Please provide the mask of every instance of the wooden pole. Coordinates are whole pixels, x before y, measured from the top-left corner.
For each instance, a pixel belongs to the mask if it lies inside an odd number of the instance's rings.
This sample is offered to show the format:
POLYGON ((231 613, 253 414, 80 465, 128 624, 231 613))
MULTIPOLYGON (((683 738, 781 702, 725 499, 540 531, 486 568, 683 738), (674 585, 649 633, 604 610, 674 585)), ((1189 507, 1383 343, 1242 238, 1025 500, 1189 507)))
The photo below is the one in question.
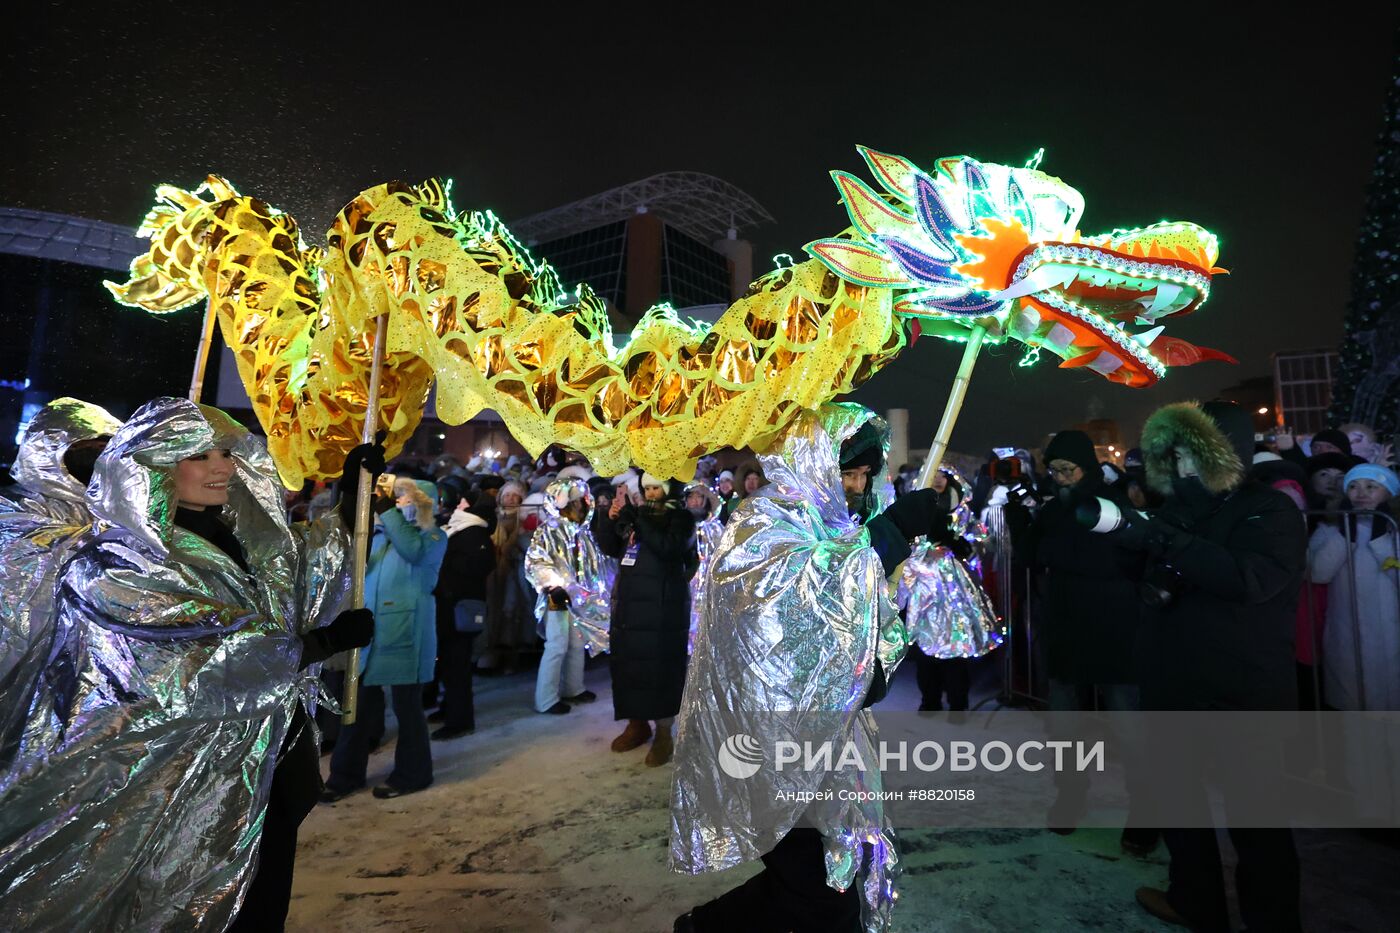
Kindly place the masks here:
POLYGON ((196 403, 200 402, 207 365, 208 358, 212 343, 213 331, 216 318, 212 305, 212 299, 207 301, 202 326, 202 334, 198 344, 195 362, 188 396, 189 400, 196 403))
POLYGON ((930 488, 947 449, 951 434, 963 404, 972 372, 986 332, 985 326, 973 326, 941 419, 919 478, 918 488, 930 488))
MULTIPOLYGON (((365 603, 364 590, 371 520, 370 515, 373 490, 373 476, 362 465, 359 472, 353 544, 352 583, 351 604, 353 608, 362 608, 365 603)), ((366 410, 362 434, 362 444, 370 444, 374 442, 378 424, 378 409, 380 385, 385 353, 387 315, 381 315, 377 320, 376 333, 372 351, 372 363, 366 410)), ((348 664, 343 702, 343 724, 352 725, 357 719, 361 648, 351 650, 348 664)))

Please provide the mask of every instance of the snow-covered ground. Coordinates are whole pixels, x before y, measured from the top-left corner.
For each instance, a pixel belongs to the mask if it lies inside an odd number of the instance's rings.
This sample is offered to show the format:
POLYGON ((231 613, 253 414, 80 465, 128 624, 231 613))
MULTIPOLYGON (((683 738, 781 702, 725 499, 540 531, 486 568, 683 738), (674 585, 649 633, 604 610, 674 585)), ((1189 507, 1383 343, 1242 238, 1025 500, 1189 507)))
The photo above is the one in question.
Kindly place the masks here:
MULTIPOLYGON (((606 661, 591 663, 586 680, 600 700, 561 717, 536 715, 530 708, 534 674, 476 680, 477 733, 434 746, 435 785, 422 793, 384 802, 363 791, 315 811, 302 827, 289 929, 311 931, 613 931, 669 933, 675 916, 745 880, 755 867, 700 877, 677 876, 666 868, 670 768, 645 768, 645 748, 617 755, 608 746, 615 733, 606 661)), ((899 835, 906 863, 894 928, 902 933, 979 933, 983 931, 1163 931, 1173 929, 1150 918, 1133 901, 1137 885, 1166 886, 1165 852, 1143 862, 1120 854, 1116 831, 1084 830, 1063 838, 1038 829, 977 831, 910 830, 899 835)), ((1400 913, 1400 852, 1341 832, 1299 833, 1304 871, 1306 930, 1393 931, 1400 913)), ((899 676, 882 708, 913 710, 919 705, 911 669, 899 676)), ((370 761, 370 784, 385 777, 392 765, 393 725, 384 746, 370 761)))

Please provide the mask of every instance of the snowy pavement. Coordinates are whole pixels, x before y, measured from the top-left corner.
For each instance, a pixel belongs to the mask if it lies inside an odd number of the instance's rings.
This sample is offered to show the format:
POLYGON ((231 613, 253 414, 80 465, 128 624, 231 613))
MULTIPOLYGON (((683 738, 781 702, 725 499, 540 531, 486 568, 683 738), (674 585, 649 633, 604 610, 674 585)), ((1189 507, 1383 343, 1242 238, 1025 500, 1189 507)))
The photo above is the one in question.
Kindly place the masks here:
MULTIPOLYGON (((613 931, 670 933, 673 917, 747 879, 755 866, 697 878, 673 874, 666 866, 670 769, 644 767, 645 748, 618 755, 607 747, 621 727, 613 721, 606 659, 590 664, 586 682, 600 699, 565 716, 541 716, 530 710, 534 673, 476 680, 477 733, 433 746, 435 785, 423 792, 394 800, 376 800, 366 791, 317 808, 302 827, 289 929, 301 931, 613 931)), ((1171 931, 1143 913, 1132 898, 1137 885, 1166 885, 1164 850, 1145 861, 1123 856, 1113 830, 1081 830, 1065 838, 1040 830, 908 830, 899 835, 905 863, 894 929, 903 933, 980 933, 984 931, 1171 931)), ((1339 832, 1299 833, 1304 870, 1306 930, 1390 931, 1400 911, 1400 852, 1339 832)), ((911 669, 898 678, 882 709, 916 709, 917 697, 911 669)), ((370 760, 369 783, 381 781, 392 765, 393 724, 385 744, 370 760)))

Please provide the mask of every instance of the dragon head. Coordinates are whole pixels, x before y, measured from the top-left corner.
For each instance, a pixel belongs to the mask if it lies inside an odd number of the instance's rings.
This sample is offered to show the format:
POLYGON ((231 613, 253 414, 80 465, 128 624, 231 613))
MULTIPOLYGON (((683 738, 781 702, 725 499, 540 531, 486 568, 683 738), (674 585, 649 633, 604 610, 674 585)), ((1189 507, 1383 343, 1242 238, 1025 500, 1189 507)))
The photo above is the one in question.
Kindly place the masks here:
POLYGON ((847 172, 832 172, 853 225, 841 237, 814 241, 806 249, 844 279, 867 287, 892 290, 895 314, 918 319, 921 331, 960 340, 973 324, 986 328, 989 341, 1012 339, 1063 358, 1062 367, 1087 367, 1111 380, 1139 388, 1156 382, 1168 368, 1213 359, 1234 362, 1228 355, 1163 335, 1162 319, 1193 312, 1207 299, 1218 253, 1216 236, 1193 223, 1169 222, 1087 238, 1077 230, 1084 197, 1063 181, 1033 168, 1014 168, 959 156, 939 159, 933 173, 925 173, 908 159, 859 148, 886 193, 881 195, 847 172))

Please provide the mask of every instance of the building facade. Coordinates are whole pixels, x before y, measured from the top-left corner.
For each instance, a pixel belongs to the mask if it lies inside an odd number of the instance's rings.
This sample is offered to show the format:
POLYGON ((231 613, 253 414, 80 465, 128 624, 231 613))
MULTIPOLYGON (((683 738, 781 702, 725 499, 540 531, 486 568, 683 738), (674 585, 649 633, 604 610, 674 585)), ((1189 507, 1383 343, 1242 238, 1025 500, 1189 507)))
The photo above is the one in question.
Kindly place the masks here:
POLYGON ((1309 435, 1327 427, 1332 399, 1332 387, 1339 367, 1339 352, 1333 348, 1278 352, 1273 355, 1275 407, 1275 425, 1290 427, 1296 434, 1309 435))
POLYGON ((752 248, 739 232, 773 220, 766 210, 742 190, 713 176, 689 172, 671 172, 657 175, 509 223, 512 232, 557 270, 566 288, 584 282, 608 302, 617 325, 632 325, 653 304, 668 303, 677 310, 724 307, 744 293, 753 278, 752 248))

